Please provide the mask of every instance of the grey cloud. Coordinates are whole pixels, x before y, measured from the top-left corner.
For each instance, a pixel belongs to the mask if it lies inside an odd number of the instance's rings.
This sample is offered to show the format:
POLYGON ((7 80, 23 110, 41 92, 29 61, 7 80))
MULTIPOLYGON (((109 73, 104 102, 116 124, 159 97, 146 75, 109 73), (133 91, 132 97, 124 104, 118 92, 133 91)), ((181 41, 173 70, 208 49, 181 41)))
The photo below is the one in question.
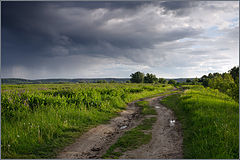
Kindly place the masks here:
POLYGON ((192 36, 200 33, 200 31, 190 28, 181 28, 159 33, 151 29, 147 22, 152 22, 144 17, 146 22, 145 24, 140 20, 131 21, 126 24, 119 24, 118 26, 107 28, 106 23, 112 20, 118 19, 122 19, 133 16, 134 11, 119 7, 117 11, 110 11, 106 7, 106 12, 103 16, 96 19, 90 15, 91 12, 97 10, 89 10, 80 5, 74 6, 70 4, 61 6, 61 4, 47 6, 46 3, 39 3, 39 5, 33 5, 36 3, 28 3, 28 5, 21 5, 13 3, 15 5, 10 5, 9 10, 5 11, 6 8, 3 8, 3 27, 9 35, 3 33, 3 37, 7 37, 8 41, 14 41, 15 46, 13 48, 16 50, 20 50, 23 54, 31 52, 36 55, 45 56, 67 55, 69 54, 55 54, 56 46, 63 48, 70 54, 88 54, 95 53, 95 51, 91 51, 91 48, 98 48, 100 52, 96 53, 101 55, 101 51, 108 55, 105 44, 108 44, 113 47, 124 49, 131 49, 152 48, 157 43, 172 41, 186 37, 192 36), (81 52, 81 50, 72 50, 72 48, 77 48, 80 46, 89 46, 89 51, 81 52), (5 12, 11 13, 6 15, 5 12))
MULTIPOLYGON (((119 72, 126 73, 127 68, 136 69, 140 67, 151 70, 151 68, 164 67, 168 65, 175 67, 186 66, 196 66, 200 64, 196 60, 204 61, 204 55, 214 54, 217 58, 219 53, 225 51, 228 53, 232 52, 231 47, 239 38, 238 27, 223 30, 219 30, 219 33, 224 33, 224 39, 220 39, 215 42, 216 38, 203 35, 208 28, 214 25, 222 24, 224 20, 220 18, 219 19, 210 20, 201 16, 205 10, 209 10, 213 5, 215 12, 208 12, 210 15, 215 14, 221 14, 219 17, 223 17, 220 10, 228 5, 220 3, 205 4, 201 2, 157 2, 152 2, 22 2, 2 2, 2 65, 6 74, 6 67, 10 71, 25 70, 26 74, 31 75, 38 70, 40 75, 48 75, 54 72, 54 76, 72 74, 76 76, 87 75, 82 68, 86 67, 91 69, 92 73, 100 72, 99 67, 106 70, 113 68, 111 65, 106 65, 110 68, 103 67, 110 62, 113 66, 119 64, 125 66, 124 71, 120 71, 119 67, 115 67, 119 72), (192 49, 195 44, 209 47, 203 48, 192 49), (235 41, 231 43, 226 43, 227 46, 222 46, 224 40, 235 41), (187 63, 182 59, 187 57, 187 63), (201 6, 201 10, 197 9, 201 6)), ((228 16, 231 16, 232 12, 228 12, 228 16)), ((230 6, 225 10, 229 10, 230 6)))
POLYGON ((163 2, 159 4, 164 7, 165 11, 165 14, 168 14, 168 12, 174 13, 175 16, 188 16, 190 11, 191 11, 191 9, 195 7, 199 7, 201 4, 201 2, 197 2, 197 3, 194 1, 165 1, 167 2, 163 2))
POLYGON ((169 10, 176 10, 188 8, 192 7, 196 5, 197 4, 191 1, 165 1, 167 2, 162 2, 161 5, 162 6, 166 9, 169 10))

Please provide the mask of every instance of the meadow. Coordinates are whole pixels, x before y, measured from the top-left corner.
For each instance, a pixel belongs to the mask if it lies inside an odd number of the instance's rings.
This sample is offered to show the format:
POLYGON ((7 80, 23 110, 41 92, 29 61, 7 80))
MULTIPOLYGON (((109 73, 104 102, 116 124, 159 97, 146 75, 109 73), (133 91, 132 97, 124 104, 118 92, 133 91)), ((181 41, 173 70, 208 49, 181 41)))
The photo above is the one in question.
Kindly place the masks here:
POLYGON ((74 140, 74 138, 78 137, 89 129, 99 124, 106 123, 119 112, 125 108, 127 103, 138 99, 167 91, 174 88, 172 85, 162 84, 152 84, 104 83, 100 84, 94 83, 84 84, 42 84, 2 85, 1 96, 1 158, 52 158, 56 155, 57 151, 74 140))
POLYGON ((203 86, 195 85, 189 85, 187 86, 183 86, 186 90, 181 94, 169 96, 161 101, 164 105, 172 109, 180 121, 182 125, 183 135, 184 139, 183 142, 183 146, 184 158, 203 159, 239 159, 239 104, 232 98, 225 94, 218 91, 217 89, 205 88, 203 86))

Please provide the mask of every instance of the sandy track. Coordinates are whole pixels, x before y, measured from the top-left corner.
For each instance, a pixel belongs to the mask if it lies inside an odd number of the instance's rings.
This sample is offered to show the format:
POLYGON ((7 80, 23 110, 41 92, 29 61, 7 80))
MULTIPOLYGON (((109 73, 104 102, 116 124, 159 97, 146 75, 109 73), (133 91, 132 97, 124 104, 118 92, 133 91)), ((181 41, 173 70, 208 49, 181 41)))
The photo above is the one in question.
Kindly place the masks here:
MULTIPOLYGON (((94 159, 99 158, 105 153, 110 146, 116 142, 119 137, 123 135, 123 133, 138 125, 141 121, 143 117, 139 117, 140 108, 135 105, 136 101, 128 104, 128 108, 119 114, 121 115, 111 120, 110 120, 109 124, 103 124, 91 129, 85 133, 72 144, 66 147, 58 154, 56 158, 63 159, 85 159, 90 158, 94 159), (128 127, 124 129, 120 128, 124 126, 128 127)), ((120 158, 139 158, 137 159, 146 158, 146 159, 153 158, 182 158, 182 141, 181 126, 177 120, 174 126, 169 125, 169 119, 175 119, 173 112, 162 105, 159 104, 159 100, 164 96, 160 96, 158 97, 143 99, 150 102, 150 105, 154 107, 159 105, 159 108, 156 108, 158 115, 156 114, 157 120, 153 127, 152 132, 152 139, 150 143, 142 146, 135 150, 125 152, 120 158)))

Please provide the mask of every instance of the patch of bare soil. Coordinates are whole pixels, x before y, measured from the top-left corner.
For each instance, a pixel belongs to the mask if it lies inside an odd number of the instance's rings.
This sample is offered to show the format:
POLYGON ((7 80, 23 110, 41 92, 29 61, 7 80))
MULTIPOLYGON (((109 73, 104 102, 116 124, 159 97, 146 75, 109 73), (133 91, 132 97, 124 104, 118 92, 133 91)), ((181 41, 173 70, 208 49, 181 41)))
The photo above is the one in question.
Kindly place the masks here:
MULTIPOLYGON (((123 133, 132 128, 135 127, 141 122, 142 118, 139 113, 141 109, 134 104, 138 101, 134 101, 128 105, 127 109, 121 112, 119 116, 110 120, 109 124, 103 124, 91 129, 76 140, 76 142, 66 147, 58 154, 56 158, 61 159, 86 159, 90 158, 93 159, 100 158, 107 150, 110 146, 116 142, 119 137, 123 135, 123 133)), ((144 158, 148 159, 153 158, 182 158, 182 140, 181 127, 179 123, 174 116, 173 112, 165 107, 159 103, 160 99, 164 96, 158 96, 158 97, 143 99, 149 101, 151 106, 155 108, 158 114, 157 116, 157 120, 153 127, 152 132, 152 139, 150 143, 139 147, 139 148, 134 150, 125 152, 120 158, 137 158, 139 159, 144 158), (175 123, 170 123, 170 120, 175 120, 175 123)))

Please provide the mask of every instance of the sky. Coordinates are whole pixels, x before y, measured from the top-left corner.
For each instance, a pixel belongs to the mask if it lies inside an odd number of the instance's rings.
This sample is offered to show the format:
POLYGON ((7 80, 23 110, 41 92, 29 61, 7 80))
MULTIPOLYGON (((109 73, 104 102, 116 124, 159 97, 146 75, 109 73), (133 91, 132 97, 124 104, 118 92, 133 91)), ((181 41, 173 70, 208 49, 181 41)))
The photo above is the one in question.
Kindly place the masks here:
POLYGON ((139 71, 146 73, 154 73, 157 77, 170 78, 189 78, 200 77, 205 74, 217 72, 221 73, 226 72, 234 66, 239 65, 239 5, 238 1, 214 1, 186 2, 182 1, 136 2, 44 2, 14 2, 6 1, 1 4, 1 78, 22 78, 31 79, 56 78, 128 78, 130 74, 139 71))

